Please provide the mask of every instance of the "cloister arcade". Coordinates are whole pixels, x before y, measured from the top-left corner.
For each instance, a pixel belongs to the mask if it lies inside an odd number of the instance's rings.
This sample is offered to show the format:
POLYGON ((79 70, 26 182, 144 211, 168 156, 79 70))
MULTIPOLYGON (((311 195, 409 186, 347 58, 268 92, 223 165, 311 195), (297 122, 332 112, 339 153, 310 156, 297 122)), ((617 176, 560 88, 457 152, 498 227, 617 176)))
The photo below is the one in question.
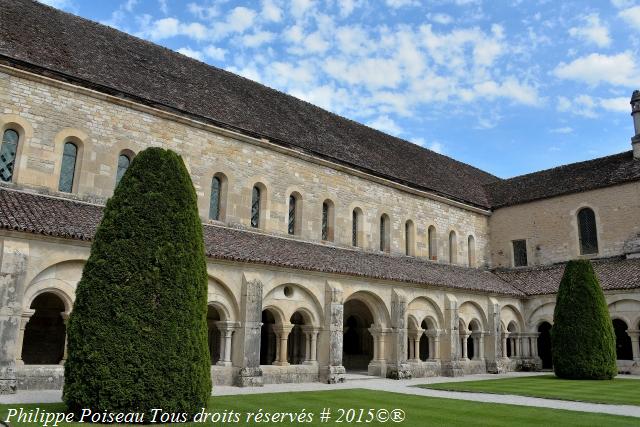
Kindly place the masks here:
MULTIPOLYGON (((522 308, 511 304, 500 306, 497 338, 492 337, 487 308, 479 300, 465 299, 456 309, 455 323, 447 323, 442 299, 424 295, 410 298, 407 302, 404 317, 406 347, 402 347, 403 359, 410 367, 413 376, 440 375, 441 364, 456 357, 462 364, 465 373, 487 372, 490 359, 505 361, 509 369, 518 369, 523 362, 537 362, 542 369, 552 369, 550 332, 552 327, 553 302, 540 301, 525 319, 522 308), (453 348, 448 345, 455 337, 456 344, 453 348)), ((306 378, 318 378, 332 346, 338 344, 329 338, 327 302, 317 288, 307 284, 273 281, 264 286, 259 317, 259 365, 269 372, 293 372, 300 367, 311 373, 306 378)), ((19 347, 16 353, 16 366, 60 366, 65 362, 66 322, 73 306, 74 290, 80 276, 83 263, 78 261, 66 261, 47 268, 33 278, 25 290, 19 347)), ((373 375, 385 375, 398 347, 392 316, 393 308, 382 295, 362 288, 355 287, 341 299, 341 365, 348 371, 373 375)), ((242 347, 245 309, 238 288, 227 285, 228 277, 223 280, 210 276, 208 284, 207 326, 212 372, 234 372, 246 356, 246 347, 242 347)), ((616 336, 616 349, 620 368, 639 362, 640 300, 618 299, 611 302, 609 307, 616 336)), ((290 374, 287 380, 296 380, 290 374)))

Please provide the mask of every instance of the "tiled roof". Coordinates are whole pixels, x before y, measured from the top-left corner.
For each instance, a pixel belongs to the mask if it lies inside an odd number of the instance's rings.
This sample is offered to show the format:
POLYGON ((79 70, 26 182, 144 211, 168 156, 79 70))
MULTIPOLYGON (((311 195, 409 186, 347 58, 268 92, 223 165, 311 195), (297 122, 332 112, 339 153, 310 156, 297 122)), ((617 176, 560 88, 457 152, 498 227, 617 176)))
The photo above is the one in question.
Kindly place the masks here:
POLYGON ((0 0, 0 62, 78 84, 157 107, 181 112, 218 125, 236 130, 362 170, 407 185, 485 208, 489 207, 482 185, 499 179, 479 169, 336 115, 310 104, 257 83, 116 30, 29 0, 0 0))
MULTIPOLYGON (((552 294, 557 292, 566 264, 562 263, 553 265, 510 270, 497 270, 493 272, 504 281, 528 295, 552 294)), ((613 290, 636 289, 640 288, 640 258, 628 259, 619 257, 596 260, 592 262, 596 273, 604 290, 613 290)))
POLYGON ((492 208, 497 208, 571 193, 582 192, 619 184, 640 180, 640 159, 634 159, 632 151, 629 151, 614 155, 562 166, 546 170, 495 182, 485 186, 492 208))
MULTIPOLYGON (((415 258, 393 256, 332 247, 219 226, 204 225, 205 248, 208 256, 217 259, 270 265, 289 268, 420 284, 442 287, 520 296, 524 294, 487 271, 439 264, 415 258)), ((0 188, 0 229, 13 230, 56 237, 91 240, 102 216, 102 207, 66 199, 0 188)))

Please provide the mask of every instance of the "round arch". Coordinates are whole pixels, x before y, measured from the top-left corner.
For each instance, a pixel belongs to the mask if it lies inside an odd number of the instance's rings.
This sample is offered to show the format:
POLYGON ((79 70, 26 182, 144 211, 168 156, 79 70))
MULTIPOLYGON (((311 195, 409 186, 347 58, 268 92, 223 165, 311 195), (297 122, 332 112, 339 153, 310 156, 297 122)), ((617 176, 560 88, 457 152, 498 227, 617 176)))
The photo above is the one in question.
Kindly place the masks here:
POLYGON ((373 317, 374 324, 381 327, 389 327, 391 323, 389 311, 384 301, 377 295, 372 292, 363 290, 358 290, 344 298, 344 304, 352 300, 358 300, 365 304, 370 311, 373 317))
POLYGON ((411 314, 419 321, 418 324, 427 318, 431 318, 434 323, 435 321, 434 329, 440 329, 444 321, 443 315, 437 303, 432 299, 426 296, 418 296, 407 304, 407 313, 411 314))
POLYGON ((224 313, 226 321, 238 321, 240 311, 238 302, 228 286, 223 281, 216 277, 208 275, 208 282, 207 299, 208 305, 216 306, 224 313))
POLYGON ((470 322, 475 318, 478 322, 483 331, 485 331, 488 329, 487 324, 487 320, 485 312, 479 304, 470 300, 468 300, 460 304, 458 311, 460 319, 464 319, 466 325, 470 325, 470 322))
POLYGON ((288 282, 275 285, 272 289, 267 292, 263 298, 263 306, 270 306, 277 307, 282 314, 282 319, 286 319, 283 324, 289 324, 289 320, 294 313, 298 311, 304 316, 306 325, 320 326, 323 321, 323 313, 322 306, 314 293, 303 285, 299 283, 288 282))

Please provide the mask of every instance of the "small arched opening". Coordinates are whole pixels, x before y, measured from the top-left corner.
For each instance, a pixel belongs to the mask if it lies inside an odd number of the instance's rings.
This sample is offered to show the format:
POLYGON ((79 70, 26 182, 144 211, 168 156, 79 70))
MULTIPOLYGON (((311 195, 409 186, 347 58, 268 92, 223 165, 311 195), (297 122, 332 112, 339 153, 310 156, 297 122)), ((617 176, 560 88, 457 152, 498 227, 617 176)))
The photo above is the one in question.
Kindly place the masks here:
POLYGON ((271 365, 276 361, 277 341, 275 330, 276 324, 274 313, 269 309, 265 309, 262 313, 261 341, 260 344, 260 365, 271 365))
POLYGON ((542 361, 542 369, 552 369, 551 335, 552 325, 548 322, 544 321, 538 326, 538 330, 539 334, 537 340, 538 355, 542 361))
POLYGON ((290 322, 293 326, 288 336, 287 347, 288 351, 287 359, 289 364, 295 364, 293 365, 302 364, 306 359, 306 338, 303 329, 305 322, 301 313, 297 311, 290 317, 290 322))
POLYGON ((632 347, 631 339, 627 332, 628 327, 626 322, 620 319, 612 319, 613 326, 616 338, 616 356, 617 360, 633 360, 632 347))
POLYGON ((347 300, 344 306, 343 348, 343 364, 347 370, 351 370, 360 371, 367 370, 369 364, 373 358, 373 338, 369 330, 374 322, 372 313, 365 303, 357 299, 347 300))
POLYGON ((220 361, 221 357, 221 332, 218 326, 218 322, 222 320, 222 317, 219 311, 215 307, 210 305, 207 310, 208 344, 211 364, 213 365, 220 361))
POLYGON ((63 316, 65 312, 65 305, 61 298, 52 292, 46 292, 37 296, 30 305, 30 309, 35 310, 25 328, 22 351, 22 359, 25 364, 40 364, 44 365, 59 364, 64 358, 66 335, 66 328, 63 316))

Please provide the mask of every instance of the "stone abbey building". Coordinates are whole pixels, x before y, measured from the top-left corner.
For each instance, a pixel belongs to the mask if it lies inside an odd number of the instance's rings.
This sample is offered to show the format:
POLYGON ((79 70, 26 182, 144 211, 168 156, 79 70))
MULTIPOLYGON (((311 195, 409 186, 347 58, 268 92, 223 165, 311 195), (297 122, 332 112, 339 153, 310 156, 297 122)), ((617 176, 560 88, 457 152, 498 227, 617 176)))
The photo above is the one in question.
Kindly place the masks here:
POLYGON ((394 378, 467 374, 550 367, 550 341, 555 295, 567 259, 591 258, 606 295, 617 338, 619 371, 640 373, 640 92, 633 93, 632 104, 636 131, 631 151, 504 180, 462 163, 346 119, 259 84, 93 22, 26 0, 0 0, 0 391, 61 387, 65 357, 65 322, 73 306, 74 295, 104 204, 136 153, 153 145, 178 151, 186 163, 198 195, 207 253, 211 371, 215 384, 257 385, 283 382, 342 381, 350 370, 394 378))

